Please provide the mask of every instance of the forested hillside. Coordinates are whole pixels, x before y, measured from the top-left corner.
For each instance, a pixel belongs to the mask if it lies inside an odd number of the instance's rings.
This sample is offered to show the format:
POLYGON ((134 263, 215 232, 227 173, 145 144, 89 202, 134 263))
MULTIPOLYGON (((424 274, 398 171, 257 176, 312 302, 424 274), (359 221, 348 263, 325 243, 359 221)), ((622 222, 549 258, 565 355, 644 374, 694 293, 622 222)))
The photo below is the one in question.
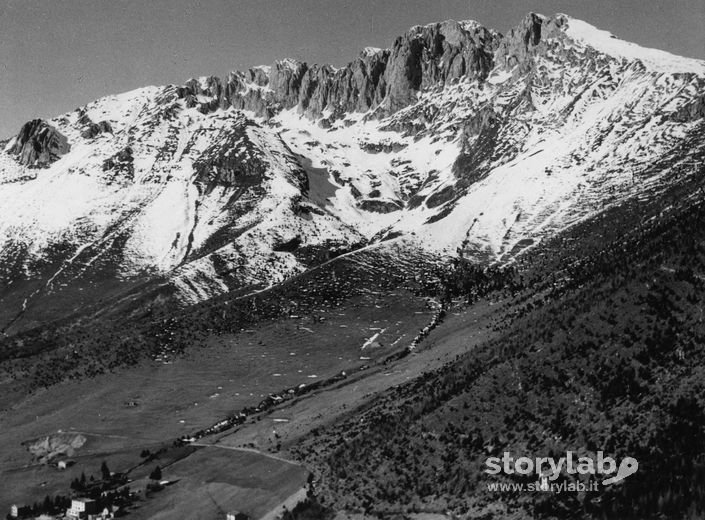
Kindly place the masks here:
MULTIPOLYGON (((315 461, 325 468, 318 477, 319 503, 370 512, 448 511, 485 518, 701 518, 705 513, 705 328, 702 302, 705 295, 705 205, 699 195, 699 178, 694 178, 653 204, 627 204, 580 225, 535 250, 511 280, 514 298, 494 294, 514 316, 498 325, 502 335, 441 369, 381 396, 374 405, 334 427, 317 431, 295 452, 304 460, 315 461), (618 460, 630 455, 639 461, 639 472, 618 484, 587 493, 502 493, 486 489, 493 478, 483 472, 485 459, 508 451, 517 456, 562 456, 568 449, 579 455, 593 455, 600 449, 618 460)), ((535 482, 533 477, 513 482, 535 482)))

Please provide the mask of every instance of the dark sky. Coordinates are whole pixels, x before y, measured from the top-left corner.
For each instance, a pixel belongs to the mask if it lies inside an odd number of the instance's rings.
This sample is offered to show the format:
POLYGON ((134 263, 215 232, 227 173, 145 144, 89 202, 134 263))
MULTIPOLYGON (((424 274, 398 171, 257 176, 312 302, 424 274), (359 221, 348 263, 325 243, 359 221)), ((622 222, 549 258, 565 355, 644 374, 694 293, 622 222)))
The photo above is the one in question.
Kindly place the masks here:
POLYGON ((193 76, 226 74, 230 70, 271 63, 275 58, 292 57, 315 63, 346 64, 364 46, 386 47, 411 25, 451 19, 473 19, 504 33, 530 11, 551 15, 559 11, 583 19, 624 39, 686 56, 705 58, 705 1, 699 0, 285 0, 0 0, 0 138, 15 134, 23 122, 34 117, 52 117, 103 96, 147 85, 181 83, 193 76))

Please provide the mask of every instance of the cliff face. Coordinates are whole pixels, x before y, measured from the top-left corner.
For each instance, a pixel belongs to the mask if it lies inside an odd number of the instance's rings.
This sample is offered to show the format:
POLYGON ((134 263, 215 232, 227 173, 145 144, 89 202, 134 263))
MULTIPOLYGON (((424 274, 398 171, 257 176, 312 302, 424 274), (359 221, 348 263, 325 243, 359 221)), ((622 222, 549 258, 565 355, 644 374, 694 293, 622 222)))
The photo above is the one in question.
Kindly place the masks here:
POLYGON ((462 23, 451 21, 413 28, 394 42, 386 74, 388 86, 383 107, 386 114, 394 113, 416 101, 416 93, 421 90, 463 78, 484 80, 493 66, 493 53, 499 41, 498 35, 472 22, 462 23))
POLYGON ((69 152, 70 148, 67 138, 56 129, 45 121, 40 119, 35 119, 24 124, 7 151, 11 154, 16 155, 19 163, 25 166, 33 166, 40 167, 47 166, 63 155, 69 152))
POLYGON ((300 112, 312 118, 319 118, 327 112, 334 119, 344 112, 366 112, 375 108, 375 116, 384 117, 414 103, 419 91, 465 78, 484 80, 494 65, 493 56, 501 40, 500 35, 473 22, 446 21, 412 28, 403 35, 397 38, 390 49, 367 48, 354 60, 343 68, 337 68, 327 65, 310 65, 290 59, 276 62, 271 67, 256 67, 244 72, 232 72, 225 80, 215 77, 189 81, 178 93, 206 113, 217 108, 233 107, 254 112, 257 116, 269 118, 280 110, 297 107, 300 112))
POLYGON ((532 13, 523 19, 521 23, 516 27, 510 30, 508 34, 502 39, 498 47, 496 58, 496 64, 511 68, 517 65, 527 63, 528 59, 532 52, 540 43, 542 39, 542 28, 545 33, 547 31, 543 24, 547 21, 543 17, 532 13))

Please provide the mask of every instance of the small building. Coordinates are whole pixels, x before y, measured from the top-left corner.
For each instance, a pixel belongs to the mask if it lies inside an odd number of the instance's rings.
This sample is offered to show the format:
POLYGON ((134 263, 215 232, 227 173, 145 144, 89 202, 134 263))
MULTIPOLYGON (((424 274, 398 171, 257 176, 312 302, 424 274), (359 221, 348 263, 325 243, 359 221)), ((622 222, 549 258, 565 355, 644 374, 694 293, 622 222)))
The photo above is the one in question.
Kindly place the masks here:
POLYGON ((250 520, 250 518, 247 514, 240 512, 234 512, 230 513, 227 513, 226 518, 226 520, 250 520))
POLYGON ((74 498, 72 502, 71 508, 67 509, 66 516, 71 519, 83 519, 88 518, 89 515, 96 515, 98 512, 98 505, 96 501, 88 498, 74 498))
POLYGON ((13 504, 10 509, 10 517, 13 518, 18 518, 19 516, 19 511, 18 506, 13 504))
POLYGON ((64 460, 59 460, 57 464, 57 468, 60 470, 65 470, 67 467, 67 462, 64 460))
POLYGON ((114 514, 112 510, 106 507, 97 518, 97 519, 102 520, 107 520, 112 519, 114 518, 114 514))

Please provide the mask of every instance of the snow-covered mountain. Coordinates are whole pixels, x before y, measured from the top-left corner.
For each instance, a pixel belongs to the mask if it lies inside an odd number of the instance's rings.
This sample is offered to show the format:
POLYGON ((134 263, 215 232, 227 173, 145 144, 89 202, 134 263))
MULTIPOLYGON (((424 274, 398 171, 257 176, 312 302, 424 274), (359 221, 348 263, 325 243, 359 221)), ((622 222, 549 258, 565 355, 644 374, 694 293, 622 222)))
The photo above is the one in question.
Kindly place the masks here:
POLYGON ((532 13, 505 36, 475 23, 449 21, 411 28, 387 49, 367 48, 346 67, 312 66, 289 59, 219 78, 193 79, 180 86, 149 87, 101 99, 52 120, 28 122, 0 153, 0 301, 4 310, 2 327, 40 299, 65 291, 94 291, 87 304, 106 295, 115 284, 129 286, 157 278, 184 302, 198 301, 236 288, 273 284, 330 257, 364 245, 404 242, 409 249, 447 255, 461 254, 485 262, 508 262, 538 241, 629 197, 646 197, 694 170, 690 154, 702 147, 705 112, 705 62, 633 45, 564 14, 548 18, 532 13))

